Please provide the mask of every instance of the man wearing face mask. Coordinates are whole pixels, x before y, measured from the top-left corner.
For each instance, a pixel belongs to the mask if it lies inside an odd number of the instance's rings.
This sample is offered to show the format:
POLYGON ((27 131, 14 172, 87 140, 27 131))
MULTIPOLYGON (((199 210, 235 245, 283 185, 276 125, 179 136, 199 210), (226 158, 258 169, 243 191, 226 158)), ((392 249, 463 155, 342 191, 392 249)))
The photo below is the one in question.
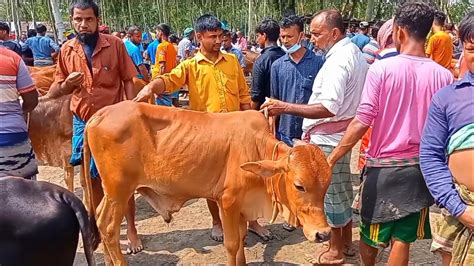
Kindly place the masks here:
MULTIPOLYGON (((298 16, 292 15, 283 18, 280 24, 280 38, 283 50, 286 54, 279 58, 272 64, 271 69, 270 93, 271 97, 288 103, 307 104, 312 92, 312 86, 316 76, 323 64, 323 60, 321 56, 317 56, 311 51, 301 45, 301 41, 304 37, 304 21, 298 16)), ((277 124, 276 137, 280 140, 291 146, 293 145, 293 139, 300 139, 302 135, 302 129, 303 117, 286 114, 282 114, 277 120, 277 124)))
MULTIPOLYGON (((70 109, 73 113, 73 123, 72 154, 70 162, 73 166, 82 164, 83 134, 85 125, 92 115, 103 107, 117 103, 124 100, 124 94, 127 99, 133 99, 134 93, 132 78, 138 74, 135 67, 127 52, 122 40, 110 35, 105 35, 98 32, 98 26, 100 22, 98 5, 90 0, 80 0, 72 4, 70 11, 70 18, 77 37, 64 43, 61 49, 56 68, 55 81, 49 93, 51 98, 55 98, 65 95, 72 94, 70 109)), ((129 241, 129 252, 135 253, 143 249, 141 242, 138 238, 134 222, 135 203, 133 197, 129 202, 129 209, 126 215, 127 221, 127 234, 129 241)), ((99 173, 92 162, 91 169, 85 169, 91 171, 94 201, 88 202, 88 194, 84 197, 88 208, 97 208, 102 191, 99 173)))
MULTIPOLYGON (((289 103, 270 98, 261 108, 268 107, 270 115, 277 115, 288 114, 303 117, 303 140, 318 145, 328 156, 338 144, 351 119, 355 116, 368 68, 368 65, 360 50, 350 39, 345 37, 345 31, 342 15, 336 10, 323 10, 314 15, 310 27, 312 41, 325 55, 325 63, 315 78, 312 88, 312 93, 307 104, 289 103)), ((345 255, 350 256, 356 255, 352 247, 352 213, 351 204, 353 199, 352 186, 350 175, 350 152, 348 152, 333 166, 332 181, 328 189, 325 199, 325 210, 327 221, 332 229, 331 233, 330 248, 317 255, 311 262, 321 264, 343 264, 345 255)))

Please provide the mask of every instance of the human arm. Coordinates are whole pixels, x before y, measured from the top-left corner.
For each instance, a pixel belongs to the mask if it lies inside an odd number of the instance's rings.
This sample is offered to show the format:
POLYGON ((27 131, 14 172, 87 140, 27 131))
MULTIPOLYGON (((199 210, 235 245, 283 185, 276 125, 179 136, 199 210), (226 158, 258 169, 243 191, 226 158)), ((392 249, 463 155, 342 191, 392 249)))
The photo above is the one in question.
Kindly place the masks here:
POLYGON ((72 93, 76 87, 79 87, 83 83, 84 79, 84 73, 80 72, 73 72, 69 73, 69 71, 65 63, 65 59, 63 57, 62 53, 59 53, 58 61, 57 62, 54 81, 47 95, 52 98, 56 98, 64 95, 68 95, 72 93))
POLYGON ((343 137, 337 146, 327 158, 328 165, 332 168, 335 164, 340 159, 356 145, 358 141, 362 138, 369 128, 369 126, 365 125, 355 118, 354 118, 349 125, 343 137))
POLYGON ((421 141, 420 148, 420 165, 426 184, 437 204, 447 209, 452 216, 459 217, 465 211, 467 206, 462 200, 454 186, 453 177, 447 165, 446 148, 449 134, 447 116, 442 106, 439 106, 439 98, 435 95, 430 106, 421 141))
POLYGON ((135 96, 135 91, 134 86, 133 79, 128 79, 130 80, 125 80, 123 81, 125 94, 127 100, 133 100, 136 95, 135 96))
POLYGON ((167 46, 163 43, 162 43, 158 46, 155 58, 155 63, 158 64, 159 68, 159 75, 161 75, 165 74, 167 57, 167 46))
POLYGON ((150 79, 149 76, 148 72, 144 64, 142 64, 138 66, 138 69, 140 73, 143 77, 143 79, 145 82, 149 82, 150 79))
POLYGON ((22 106, 23 112, 26 113, 30 112, 37 106, 38 102, 38 93, 31 77, 29 73, 28 69, 23 60, 20 60, 18 67, 16 85, 18 92, 21 97, 23 101, 22 106))
POLYGON ((260 106, 265 100, 265 86, 266 80, 264 69, 264 61, 259 61, 254 64, 252 71, 252 74, 251 90, 250 95, 251 93, 252 106, 253 109, 258 110, 260 106))
POLYGON ((249 92, 249 88, 246 82, 244 75, 243 70, 239 67, 237 71, 238 75, 237 78, 239 91, 239 95, 240 109, 243 110, 247 110, 251 109, 251 98, 249 92))
POLYGON ((160 76, 152 81, 143 88, 133 100, 136 101, 145 101, 154 94, 161 95, 165 93, 171 93, 177 90, 185 85, 187 81, 186 77, 187 69, 187 65, 186 61, 180 64, 176 67, 169 73, 160 76))
MULTIPOLYGON (((326 65, 326 72, 332 75, 322 76, 321 84, 321 88, 313 87, 313 96, 317 96, 319 103, 315 104, 300 104, 286 103, 278 100, 272 99, 267 100, 261 108, 267 107, 270 115, 289 114, 311 119, 319 119, 332 117, 336 115, 344 102, 347 80, 349 77, 349 72, 343 61, 341 64, 326 65)), ((280 85, 278 84, 273 84, 273 87, 280 85)))

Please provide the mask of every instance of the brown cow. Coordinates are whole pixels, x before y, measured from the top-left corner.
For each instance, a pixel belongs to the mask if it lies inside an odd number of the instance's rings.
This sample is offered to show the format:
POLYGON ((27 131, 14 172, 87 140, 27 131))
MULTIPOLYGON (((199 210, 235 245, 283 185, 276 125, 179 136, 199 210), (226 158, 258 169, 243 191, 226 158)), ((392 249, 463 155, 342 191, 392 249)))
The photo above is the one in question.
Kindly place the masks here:
MULTIPOLYGON (((70 104, 71 95, 64 96, 57 99, 51 98, 47 94, 54 80, 55 65, 46 67, 29 67, 30 73, 35 84, 41 95, 46 95, 39 98, 38 106, 31 112, 28 127, 29 135, 38 161, 46 165, 56 167, 60 167, 64 169, 64 179, 68 190, 74 192, 74 167, 69 164, 72 151, 71 145, 72 131, 72 114, 69 108, 70 104)), ((133 80, 136 94, 147 84, 143 81, 135 78, 133 80)))
MULTIPOLYGON (((196 198, 214 199, 220 207, 224 233, 224 239, 229 265, 245 264, 244 241, 247 230, 246 221, 255 220, 259 217, 275 217, 279 210, 286 214, 287 221, 295 226, 302 225, 305 236, 311 241, 323 241, 328 239, 330 230, 325 219, 323 203, 325 194, 330 182, 330 170, 322 151, 314 145, 304 145, 291 148, 277 141, 270 132, 267 121, 261 113, 252 111, 212 114, 126 101, 100 110, 91 118, 86 127, 84 153, 85 169, 89 169, 91 154, 96 162, 102 181, 104 196, 94 191, 91 200, 96 207, 91 204, 88 209, 94 212, 106 251, 106 257, 116 265, 125 265, 126 261, 120 251, 119 241, 120 225, 129 199, 136 189, 166 221, 170 222, 172 213, 178 211, 186 201, 196 198)), ((87 191, 92 191, 92 183, 86 170, 87 191)))
POLYGON ((260 54, 261 53, 258 53, 250 51, 244 51, 243 53, 246 66, 245 67, 243 72, 247 74, 252 73, 254 63, 260 54))
MULTIPOLYGON (((56 167, 60 167, 64 169, 64 179, 68 190, 74 191, 74 168, 68 163, 71 156, 72 120, 72 114, 69 109, 71 95, 68 96, 64 96, 58 99, 53 99, 47 96, 40 97, 37 107, 30 113, 28 124, 28 129, 33 149, 38 160, 45 165, 56 167)), ((36 87, 41 95, 46 95, 54 80, 55 65, 45 67, 29 67, 30 74, 34 82, 36 87)))
POLYGON ((35 67, 29 67, 30 74, 40 95, 44 95, 48 92, 50 87, 54 80, 54 75, 56 67, 55 65, 51 65, 53 66, 35 67))
POLYGON ((53 99, 46 96, 40 97, 37 107, 31 112, 28 125, 28 130, 34 152, 39 161, 46 165, 56 167, 60 167, 64 169, 64 179, 68 190, 74 192, 74 167, 69 164, 72 150, 71 146, 72 130, 72 114, 69 108, 71 96, 67 95, 57 99, 53 99))

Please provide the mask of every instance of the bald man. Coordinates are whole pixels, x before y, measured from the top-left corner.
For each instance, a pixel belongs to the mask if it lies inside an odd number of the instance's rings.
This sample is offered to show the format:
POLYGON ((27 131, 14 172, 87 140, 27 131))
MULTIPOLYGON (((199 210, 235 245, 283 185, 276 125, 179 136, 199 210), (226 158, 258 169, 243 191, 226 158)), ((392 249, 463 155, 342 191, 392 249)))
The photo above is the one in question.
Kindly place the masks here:
MULTIPOLYGON (((349 38, 345 37, 345 31, 341 14, 336 10, 323 10, 314 15, 310 27, 312 37, 311 41, 325 54, 326 61, 315 78, 308 104, 295 104, 283 102, 270 98, 261 108, 268 107, 270 115, 288 114, 303 117, 303 139, 312 144, 317 145, 328 155, 332 152, 341 139, 350 121, 354 117, 361 98, 361 94, 368 68, 368 64, 360 50, 349 38)), ((332 229, 330 247, 309 260, 313 263, 324 264, 343 264, 345 259, 344 255, 354 256, 355 252, 352 247, 352 208, 353 194, 350 173, 350 152, 348 152, 334 164, 332 175, 332 181, 325 198, 325 211, 327 220, 332 229)))

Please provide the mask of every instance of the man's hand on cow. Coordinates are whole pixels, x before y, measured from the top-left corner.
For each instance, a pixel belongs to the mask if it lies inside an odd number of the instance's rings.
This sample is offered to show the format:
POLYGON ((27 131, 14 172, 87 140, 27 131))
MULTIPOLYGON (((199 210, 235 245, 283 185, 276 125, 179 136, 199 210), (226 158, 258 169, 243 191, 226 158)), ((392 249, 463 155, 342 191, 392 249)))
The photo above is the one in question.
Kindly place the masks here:
POLYGON ((286 112, 288 107, 288 104, 285 102, 280 101, 275 99, 267 98, 266 99, 266 100, 262 105, 260 108, 261 109, 267 108, 269 116, 277 116, 282 114, 286 112))
POLYGON ((148 83, 148 85, 145 85, 143 88, 133 100, 134 101, 138 102, 142 102, 146 101, 152 96, 153 92, 151 87, 148 83))
POLYGON ((83 83, 84 79, 84 73, 80 72, 73 72, 68 75, 68 76, 64 81, 62 84, 62 88, 68 92, 71 92, 75 87, 79 86, 83 83))

